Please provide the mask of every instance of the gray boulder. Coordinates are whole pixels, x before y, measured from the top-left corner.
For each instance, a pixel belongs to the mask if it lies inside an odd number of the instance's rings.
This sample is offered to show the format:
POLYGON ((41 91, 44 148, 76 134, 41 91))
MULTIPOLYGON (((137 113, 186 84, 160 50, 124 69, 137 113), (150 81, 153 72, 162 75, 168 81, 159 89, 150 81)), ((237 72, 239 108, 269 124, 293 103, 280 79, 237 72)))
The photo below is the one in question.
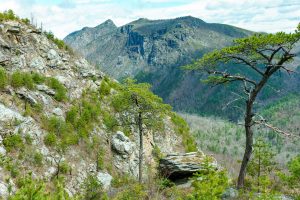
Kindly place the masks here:
POLYGON ((53 49, 50 49, 47 54, 47 58, 49 61, 48 66, 52 68, 56 68, 60 67, 63 63, 62 64, 61 58, 57 52, 53 49))
POLYGON ((31 93, 24 88, 22 88, 16 92, 20 98, 24 99, 30 103, 31 105, 35 105, 38 104, 38 101, 34 98, 32 94, 29 94, 31 93))
POLYGON ((25 119, 20 113, 16 111, 11 109, 0 103, 0 123, 4 123, 13 121, 14 120, 18 120, 23 122, 25 119))
POLYGON ((113 150, 115 150, 118 154, 125 155, 129 155, 133 152, 134 148, 134 143, 130 141, 130 139, 126 136, 125 136, 123 132, 119 131, 118 130, 116 134, 112 136, 112 140, 111 142, 113 150))
POLYGON ((42 57, 38 56, 38 57, 33 58, 30 64, 30 67, 33 68, 41 70, 43 70, 46 66, 42 57))
POLYGON ((54 108, 52 112, 53 114, 59 117, 63 117, 64 115, 64 113, 62 109, 58 107, 56 108, 54 108))
POLYGON ((6 155, 6 149, 2 146, 0 146, 0 155, 6 155))
POLYGON ((109 173, 105 172, 98 172, 97 175, 97 180, 101 183, 104 190, 106 190, 110 188, 111 184, 111 182, 113 178, 109 173))
POLYGON ((10 26, 7 28, 7 32, 14 33, 20 33, 21 27, 19 26, 10 26))
POLYGON ((37 90, 41 91, 51 96, 54 96, 56 93, 54 90, 45 85, 37 85, 37 90))
MULTIPOLYGON (((9 59, 9 58, 1 52, 0 53, 0 63, 4 63, 10 60, 9 59)), ((1 47, 1 42, 0 45, 1 47)))
POLYGON ((6 184, 2 182, 0 182, 0 197, 3 197, 4 199, 8 197, 9 193, 8 192, 8 188, 6 184))
POLYGON ((227 188, 225 192, 223 193, 222 198, 223 200, 227 200, 228 198, 228 200, 237 198, 238 194, 238 193, 237 189, 230 187, 231 188, 227 188))
POLYGON ((47 58, 50 60, 56 60, 60 59, 59 55, 54 49, 50 49, 47 54, 47 58))

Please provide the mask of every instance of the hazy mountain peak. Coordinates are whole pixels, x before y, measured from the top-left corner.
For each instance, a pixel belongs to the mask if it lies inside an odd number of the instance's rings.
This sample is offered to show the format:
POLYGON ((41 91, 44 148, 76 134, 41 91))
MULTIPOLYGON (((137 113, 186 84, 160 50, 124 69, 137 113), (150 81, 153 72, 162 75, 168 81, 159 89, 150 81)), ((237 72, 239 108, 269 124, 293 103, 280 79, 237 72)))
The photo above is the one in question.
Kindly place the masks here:
POLYGON ((105 26, 108 27, 106 26, 117 27, 111 19, 109 19, 99 25, 94 28, 97 28, 105 26))

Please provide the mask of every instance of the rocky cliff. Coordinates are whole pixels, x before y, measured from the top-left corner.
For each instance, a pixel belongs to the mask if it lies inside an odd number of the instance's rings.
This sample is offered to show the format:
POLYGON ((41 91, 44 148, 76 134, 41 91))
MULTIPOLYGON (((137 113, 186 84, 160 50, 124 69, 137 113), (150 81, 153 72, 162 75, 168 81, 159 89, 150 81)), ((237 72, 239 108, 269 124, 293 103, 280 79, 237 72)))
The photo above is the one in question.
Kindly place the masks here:
MULTIPOLYGON (((197 113, 203 115, 214 115, 223 116, 235 120, 242 116, 241 112, 237 113, 234 109, 223 109, 226 104, 237 97, 233 95, 228 95, 231 89, 237 91, 238 86, 236 85, 231 88, 217 87, 212 88, 204 83, 199 83, 199 79, 205 78, 203 74, 183 71, 180 67, 191 62, 195 59, 199 58, 204 54, 214 49, 221 48, 231 44, 234 39, 248 36, 254 33, 252 32, 228 25, 220 24, 208 23, 193 17, 190 16, 167 20, 156 20, 140 19, 120 27, 116 27, 111 20, 108 21, 94 28, 85 28, 70 34, 64 40, 91 62, 95 64, 106 73, 118 79, 128 76, 132 76, 141 82, 150 82, 153 86, 153 91, 174 107, 177 111, 197 113)), ((265 100, 271 96, 272 101, 280 96, 299 91, 300 81, 298 76, 292 73, 292 81, 287 82, 286 74, 278 74, 265 90, 260 102, 262 107, 270 102, 265 100)))
MULTIPOLYGON (((112 127, 110 122, 119 120, 110 103, 110 97, 119 91, 114 87, 120 84, 109 78, 84 59, 63 48, 58 48, 53 39, 31 25, 18 21, 5 21, 0 23, 0 157, 0 199, 17 190, 19 178, 29 173, 36 178, 41 178, 51 185, 54 177, 62 175, 65 180, 67 194, 74 195, 82 190, 82 184, 89 175, 96 177, 107 191, 111 188, 111 181, 124 173, 136 178, 138 170, 138 136, 134 129, 126 132, 122 127, 112 127)), ((175 152, 184 152, 183 137, 176 131, 180 128, 172 121, 171 114, 162 119, 164 126, 158 131, 147 130, 144 139, 144 151, 145 171, 150 168, 156 169, 156 164, 153 154, 154 148, 164 154, 175 152)), ((117 29, 110 20, 98 27, 102 31, 96 36, 91 29, 86 27, 83 42, 110 34, 111 29, 117 29)), ((138 51, 143 51, 138 44, 142 39, 139 35, 131 34, 132 40, 128 41, 128 46, 137 46, 138 51)), ((124 32, 129 31, 124 28, 124 32)), ((82 45, 78 44, 78 49, 82 45)))

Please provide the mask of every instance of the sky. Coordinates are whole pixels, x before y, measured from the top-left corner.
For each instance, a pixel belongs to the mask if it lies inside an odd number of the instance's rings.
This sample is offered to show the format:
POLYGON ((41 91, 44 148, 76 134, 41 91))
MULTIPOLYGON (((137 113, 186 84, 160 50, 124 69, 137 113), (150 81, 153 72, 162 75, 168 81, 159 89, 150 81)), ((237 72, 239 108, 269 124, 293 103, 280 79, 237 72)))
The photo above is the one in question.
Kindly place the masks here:
POLYGON ((121 26, 132 21, 140 18, 157 19, 166 19, 184 16, 191 16, 199 18, 209 23, 219 23, 228 24, 254 31, 267 32, 271 33, 281 31, 290 32, 294 31, 300 21, 300 0, 0 0, 0 12, 9 9, 13 9, 17 15, 22 17, 33 18, 38 25, 43 24, 43 28, 54 33, 58 38, 62 39, 68 34, 74 31, 82 29, 84 27, 94 27, 110 18, 117 26, 121 26))

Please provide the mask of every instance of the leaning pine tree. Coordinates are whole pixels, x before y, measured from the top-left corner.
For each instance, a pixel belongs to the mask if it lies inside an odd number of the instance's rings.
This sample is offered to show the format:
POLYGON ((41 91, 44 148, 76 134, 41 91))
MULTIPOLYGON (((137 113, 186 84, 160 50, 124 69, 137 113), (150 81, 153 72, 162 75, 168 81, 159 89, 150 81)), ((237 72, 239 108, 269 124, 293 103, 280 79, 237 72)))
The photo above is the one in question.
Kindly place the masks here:
POLYGON ((164 104, 161 98, 151 92, 149 84, 145 83, 136 84, 134 80, 128 78, 115 96, 113 97, 112 102, 114 108, 120 115, 122 123, 120 126, 127 127, 133 127, 137 129, 139 134, 139 182, 142 182, 143 156, 143 138, 145 133, 145 129, 154 130, 160 128, 163 124, 162 125, 163 118, 165 113, 169 112, 172 108, 168 105, 164 104))
POLYGON ((232 46, 224 48, 220 50, 216 50, 203 56, 203 57, 192 64, 186 67, 186 69, 203 71, 209 74, 208 78, 205 82, 217 85, 222 84, 226 84, 234 82, 240 82, 246 95, 244 125, 246 137, 246 145, 244 154, 240 169, 237 186, 241 189, 244 185, 244 182, 247 166, 251 156, 253 145, 253 126, 258 124, 263 125, 285 135, 289 135, 289 134, 274 127, 264 122, 267 122, 261 118, 258 120, 253 108, 255 102, 258 96, 271 77, 278 71, 286 71, 288 74, 294 72, 286 66, 287 63, 292 61, 295 56, 293 50, 296 44, 300 39, 300 23, 298 29, 295 33, 289 33, 279 32, 275 34, 256 34, 247 38, 244 38, 235 40, 232 46), (255 76, 251 75, 248 74, 255 74, 255 76), (249 73, 242 73, 246 71, 249 73))

